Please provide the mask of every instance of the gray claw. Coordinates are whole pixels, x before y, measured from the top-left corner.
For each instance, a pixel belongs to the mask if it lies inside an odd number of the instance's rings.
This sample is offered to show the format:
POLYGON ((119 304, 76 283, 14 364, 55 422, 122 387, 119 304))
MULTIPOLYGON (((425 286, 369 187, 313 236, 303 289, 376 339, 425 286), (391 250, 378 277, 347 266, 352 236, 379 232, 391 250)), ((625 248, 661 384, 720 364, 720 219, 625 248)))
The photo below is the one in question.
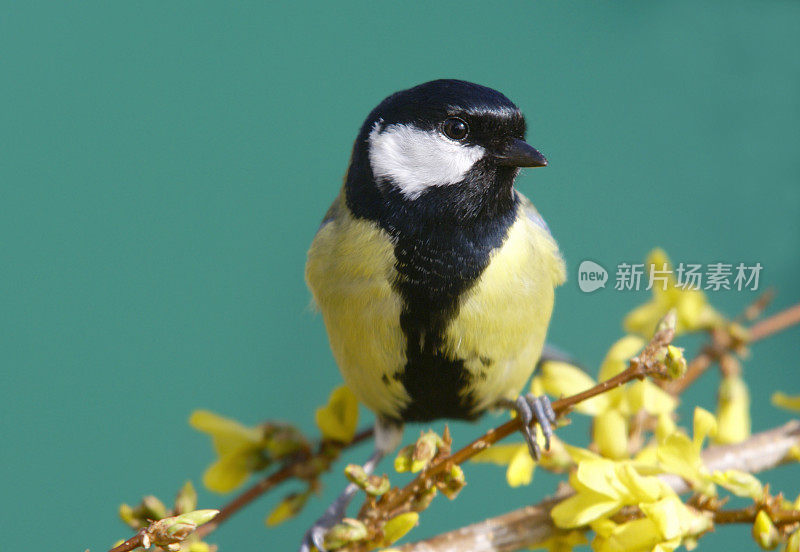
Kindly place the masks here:
POLYGON ((553 429, 556 420, 556 415, 547 396, 537 397, 529 393, 518 397, 514 402, 504 399, 497 404, 501 406, 514 409, 522 421, 522 431, 530 453, 533 459, 537 461, 541 458, 541 450, 536 440, 536 425, 540 425, 545 441, 545 449, 549 451, 553 429))
POLYGON ((356 493, 358 487, 351 483, 345 489, 306 533, 304 536, 299 552, 311 552, 312 547, 316 547, 319 552, 326 552, 324 545, 324 538, 327 531, 337 523, 342 520, 345 515, 348 504, 356 493))
POLYGON ((335 522, 328 525, 329 520, 325 520, 324 516, 314 524, 305 534, 298 552, 312 552, 314 546, 320 552, 328 552, 324 546, 324 539, 327 532, 335 522))
POLYGON ((311 552, 315 546, 319 552, 326 552, 323 545, 324 537, 327 528, 314 524, 305 534, 298 552, 311 552))
POLYGON ((551 438, 553 434, 552 425, 555 421, 555 414, 549 400, 546 396, 536 397, 529 393, 525 397, 531 406, 535 418, 542 430, 545 440, 545 449, 549 451, 551 438))
POLYGON ((514 407, 520 417, 522 424, 522 431, 530 453, 533 458, 538 461, 541 454, 539 446, 536 440, 536 430, 533 424, 535 413, 530 402, 528 401, 526 396, 519 396, 514 403, 514 407))
POLYGON ((324 538, 326 533, 329 528, 317 526, 311 528, 311 539, 314 544, 319 552, 328 552, 324 546, 324 538))

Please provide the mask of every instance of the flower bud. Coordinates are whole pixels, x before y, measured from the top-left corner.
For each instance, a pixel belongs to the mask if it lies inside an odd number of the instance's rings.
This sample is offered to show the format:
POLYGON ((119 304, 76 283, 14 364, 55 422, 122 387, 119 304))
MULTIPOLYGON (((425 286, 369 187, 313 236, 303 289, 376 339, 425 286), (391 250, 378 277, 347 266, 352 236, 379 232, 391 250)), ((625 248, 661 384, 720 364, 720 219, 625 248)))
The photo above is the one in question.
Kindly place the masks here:
POLYGON ((671 308, 663 317, 658 323, 656 327, 656 333, 666 331, 670 331, 675 332, 677 325, 677 311, 675 308, 671 308))
POLYGON ((281 502, 275 507, 265 520, 266 525, 271 527, 279 524, 297 515, 304 507, 310 495, 310 491, 299 493, 292 493, 283 498, 281 502))
POLYGON ((420 492, 412 499, 411 506, 412 510, 419 512, 427 509, 435 497, 438 493, 437 487, 430 487, 425 490, 420 492))
POLYGON ((464 473, 460 466, 454 464, 444 475, 441 481, 437 482, 437 486, 446 497, 451 500, 455 498, 462 488, 466 485, 464 473))
POLYGON ((396 457, 394 463, 395 470, 400 473, 412 471, 412 456, 414 452, 414 445, 408 445, 402 448, 401 448, 396 457))
POLYGON ((134 529, 139 529, 141 526, 141 524, 138 519, 137 519, 133 508, 127 504, 121 504, 119 508, 119 516, 122 521, 126 524, 134 529))
POLYGON ((395 517, 388 521, 383 528, 384 538, 384 544, 389 545, 397 541, 410 531, 418 523, 419 515, 417 512, 406 512, 395 517))
POLYGON ((667 371, 667 376, 673 380, 683 377, 687 370, 687 363, 683 353, 685 349, 669 345, 666 348, 666 353, 664 361, 667 371))
POLYGON ((441 440, 441 438, 435 433, 431 431, 428 431, 419 438, 415 445, 412 457, 412 462, 415 464, 421 464, 425 467, 434 458, 438 450, 438 446, 441 440))
POLYGON ((752 535, 758 545, 765 550, 770 550, 776 548, 780 541, 780 534, 767 513, 763 510, 760 510, 757 515, 752 530, 752 535))
POLYGON ((156 497, 151 495, 148 495, 143 498, 141 506, 142 506, 144 517, 155 520, 159 520, 163 518, 167 515, 167 510, 164 504, 156 497))
POLYGON ((350 481, 369 494, 373 496, 380 496, 389 490, 390 484, 388 477, 384 476, 368 475, 362 466, 351 464, 345 468, 345 474, 350 481))
POLYGON ((174 509, 176 513, 180 514, 194 510, 197 505, 197 493, 191 481, 187 481, 179 492, 175 500, 174 509))
POLYGON ((324 538, 324 547, 329 550, 334 550, 345 546, 351 543, 363 540, 367 537, 368 532, 366 526, 361 522, 355 519, 349 518, 345 518, 340 522, 329 529, 324 538))

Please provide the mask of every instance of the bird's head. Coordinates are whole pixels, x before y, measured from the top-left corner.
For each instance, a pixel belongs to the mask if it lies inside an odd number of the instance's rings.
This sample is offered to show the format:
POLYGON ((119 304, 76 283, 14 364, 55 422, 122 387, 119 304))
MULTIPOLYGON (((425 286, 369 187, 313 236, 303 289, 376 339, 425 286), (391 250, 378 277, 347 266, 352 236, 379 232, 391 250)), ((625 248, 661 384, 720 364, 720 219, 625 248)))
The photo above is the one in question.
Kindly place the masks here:
POLYGON ((348 195, 361 194, 367 196, 355 199, 362 203, 369 197, 375 209, 393 200, 409 206, 414 204, 438 207, 439 215, 454 204, 462 214, 473 214, 513 197, 512 185, 520 167, 541 167, 547 164, 545 157, 524 141, 526 128, 525 119, 515 104, 497 90, 459 80, 435 80, 393 94, 380 103, 368 116, 355 143, 351 165, 348 175, 348 195))

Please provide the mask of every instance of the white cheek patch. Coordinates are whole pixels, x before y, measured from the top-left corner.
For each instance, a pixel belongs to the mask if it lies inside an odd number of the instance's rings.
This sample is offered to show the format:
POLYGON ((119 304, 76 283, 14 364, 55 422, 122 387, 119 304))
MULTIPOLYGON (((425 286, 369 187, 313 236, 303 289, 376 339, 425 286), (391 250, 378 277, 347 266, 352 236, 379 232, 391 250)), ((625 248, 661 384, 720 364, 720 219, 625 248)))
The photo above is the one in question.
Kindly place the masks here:
POLYGON ((408 199, 415 199, 429 187, 451 185, 460 182, 472 167, 485 153, 485 148, 478 146, 467 146, 448 139, 435 130, 424 130, 411 126, 399 124, 390 125, 383 129, 377 123, 369 135, 369 159, 375 177, 390 180, 408 199))

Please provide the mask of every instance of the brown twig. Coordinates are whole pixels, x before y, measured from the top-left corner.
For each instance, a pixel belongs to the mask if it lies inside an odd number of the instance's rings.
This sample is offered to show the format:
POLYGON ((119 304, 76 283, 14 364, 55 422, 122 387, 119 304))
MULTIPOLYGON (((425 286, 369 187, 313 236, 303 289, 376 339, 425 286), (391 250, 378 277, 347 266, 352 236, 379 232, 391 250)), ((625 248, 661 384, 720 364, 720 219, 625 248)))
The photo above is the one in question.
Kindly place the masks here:
MULTIPOLYGON (((713 498, 706 504, 703 500, 697 501, 693 499, 687 503, 696 510, 709 513, 715 524, 731 524, 744 523, 751 524, 755 522, 759 511, 764 510, 775 525, 779 527, 790 526, 800 522, 800 510, 781 508, 779 502, 774 497, 770 497, 771 504, 765 504, 760 501, 739 509, 721 509, 720 504, 728 501, 713 498)), ((618 524, 644 517, 643 512, 636 506, 632 505, 625 507, 610 519, 618 524)))
POLYGON ((734 322, 741 323, 746 321, 751 322, 760 317, 775 297, 775 290, 772 288, 768 288, 738 316, 734 320, 734 322))
POLYGON ((289 463, 277 471, 262 479, 236 497, 221 508, 219 513, 214 520, 198 528, 197 533, 201 539, 211 533, 220 525, 237 512, 271 489, 283 482, 291 478, 294 474, 297 467, 297 463, 289 463))
MULTIPOLYGON (((671 382, 667 382, 663 385, 664 389, 673 395, 679 395, 702 375, 712 364, 730 351, 735 342, 725 331, 717 330, 712 332, 712 343, 703 348, 700 354, 691 361, 683 378, 671 382)), ((767 318, 751 326, 748 331, 748 343, 754 343, 800 323, 800 303, 767 318)), ((744 312, 751 311, 748 317, 753 316, 753 307, 765 306, 766 302, 760 298, 744 312)))
POLYGON ((800 303, 788 308, 757 323, 750 327, 749 331, 750 337, 750 342, 755 342, 796 325, 800 324, 800 303))
POLYGON ((145 532, 143 528, 132 537, 115 547, 108 552, 128 552, 140 547, 143 546, 143 541, 145 532))
MULTIPOLYGON (((757 505, 752 505, 741 509, 731 510, 720 510, 713 513, 714 522, 718 524, 747 523, 753 523, 760 509, 757 505)), ((800 522, 800 510, 777 510, 779 511, 769 512, 770 519, 778 526, 785 525, 789 525, 800 522)))
MULTIPOLYGON (((218 514, 212 521, 201 526, 196 530, 196 534, 202 539, 215 530, 228 519, 240 510, 276 486, 296 476, 303 471, 303 466, 312 461, 323 453, 324 443, 320 443, 316 455, 307 455, 298 456, 285 464, 277 471, 265 477, 235 497, 221 508, 218 514)), ((110 552, 128 552, 142 546, 145 532, 143 528, 132 537, 108 551, 110 552)), ((342 451, 354 446, 373 436, 373 428, 367 428, 358 432, 348 444, 338 445, 342 451)))
MULTIPOLYGON (((560 492, 557 497, 549 498, 537 504, 523 508, 414 543, 410 543, 398 548, 404 552, 460 552, 467 549, 473 552, 510 552, 538 545, 561 532, 553 524, 550 514, 551 509, 562 500, 572 495, 572 491, 560 492)), ((800 445, 800 421, 791 421, 783 426, 757 434, 738 444, 710 447, 702 452, 702 457, 705 465, 710 471, 734 469, 755 473, 769 469, 785 462, 792 448, 800 445)), ((677 477, 668 478, 661 476, 678 493, 688 490, 685 482, 677 477)))
MULTIPOLYGON (((219 514, 210 522, 198 528, 197 532, 201 539, 211 533, 234 514, 279 484, 290 479, 302 470, 302 465, 315 458, 311 456, 290 462, 277 471, 262 479, 246 490, 241 493, 221 508, 219 514)), ((359 431, 350 442, 341 446, 341 451, 354 446, 369 438, 373 435, 373 427, 359 431)))

